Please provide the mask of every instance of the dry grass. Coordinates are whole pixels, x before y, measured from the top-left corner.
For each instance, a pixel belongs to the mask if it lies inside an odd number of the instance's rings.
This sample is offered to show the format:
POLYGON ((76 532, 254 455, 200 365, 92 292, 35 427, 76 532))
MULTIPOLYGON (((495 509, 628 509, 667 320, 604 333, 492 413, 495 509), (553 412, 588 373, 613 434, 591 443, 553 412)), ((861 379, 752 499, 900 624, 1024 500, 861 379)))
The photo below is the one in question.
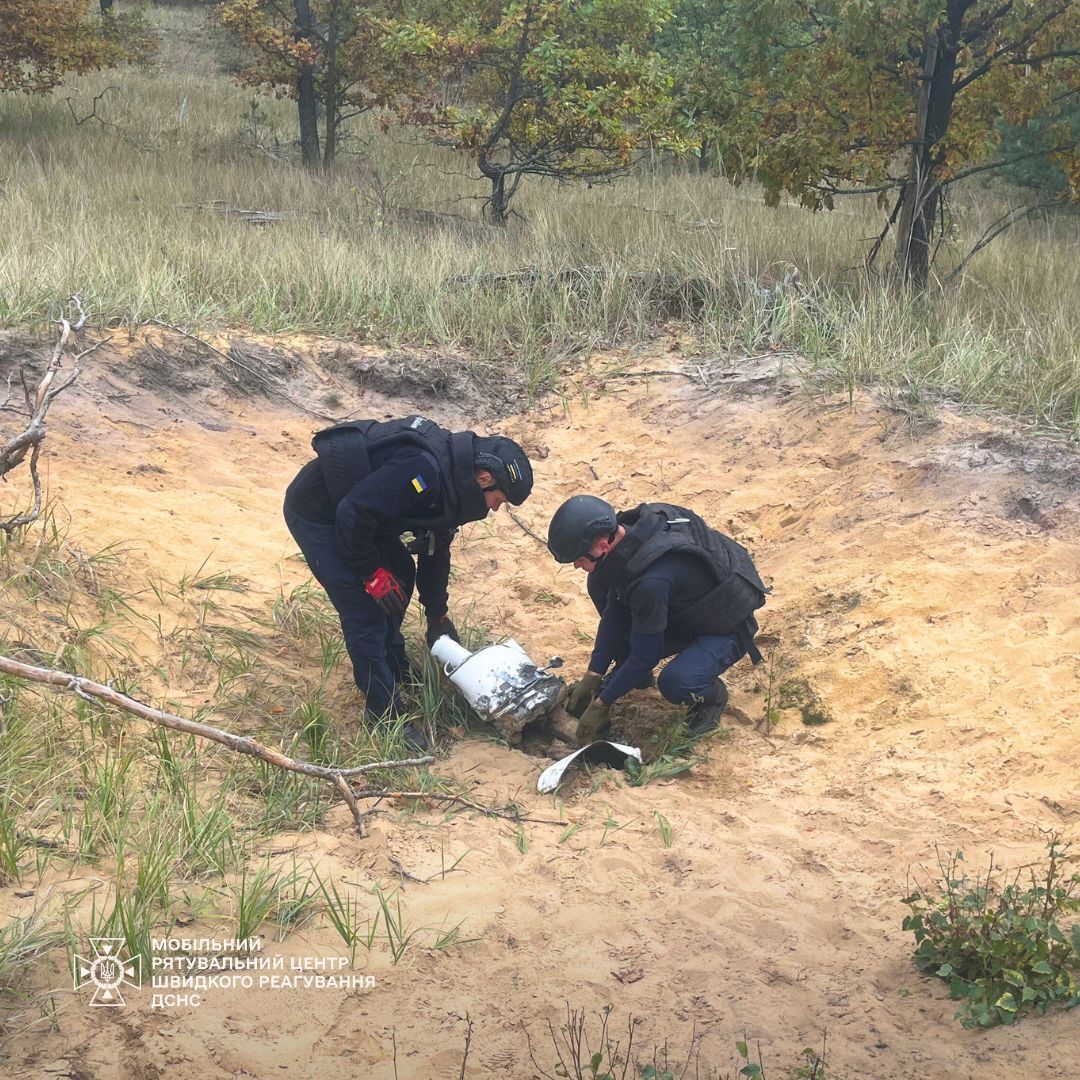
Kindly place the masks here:
MULTIPOLYGON (((382 134, 368 124, 330 176, 309 176, 295 166, 293 105, 259 98, 233 84, 226 70, 238 57, 200 24, 201 9, 159 8, 152 13, 165 38, 156 70, 122 70, 78 79, 49 98, 0 98, 0 322, 39 323, 71 292, 80 291, 101 321, 130 324, 152 317, 188 324, 225 324, 265 331, 318 330, 390 343, 431 342, 521 364, 534 388, 550 382, 561 364, 600 344, 646 340, 666 320, 689 322, 714 361, 769 345, 800 353, 815 380, 842 387, 877 380, 1006 412, 1074 435, 1080 431, 1080 222, 1068 216, 1019 226, 979 256, 959 287, 939 287, 920 300, 900 296, 853 271, 881 219, 870 203, 845 202, 834 214, 814 214, 790 205, 768 211, 753 191, 658 165, 614 186, 564 188, 548 183, 527 185, 516 207, 524 218, 499 231, 478 222, 483 184, 468 176, 468 165, 397 132, 382 134), (207 208, 210 203, 287 212, 281 222, 257 227, 207 208), (96 111, 113 126, 74 122, 64 98, 72 95, 80 118, 108 85, 96 111), (802 287, 771 298, 766 291, 795 265, 802 287), (489 275, 534 269, 515 283, 492 285, 489 275), (417 218, 416 209, 447 216, 417 218)), ((940 265, 952 265, 999 211, 1003 195, 970 188, 940 265)))
MULTIPOLYGON (((197 915, 244 937, 273 922, 282 937, 321 912, 313 868, 295 859, 291 868, 266 861, 275 834, 309 832, 321 826, 332 801, 324 784, 171 732, 68 694, 50 694, 10 676, 0 676, 0 883, 42 898, 29 916, 0 921, 0 1034, 8 1036, 41 1001, 32 991, 56 972, 47 955, 92 936, 120 937, 149 964, 150 939, 197 915), (57 882, 66 883, 60 895, 48 903, 57 882)), ((137 551, 86 553, 75 547, 51 505, 41 521, 0 541, 0 608, 10 617, 0 628, 0 652, 26 662, 100 676, 128 694, 249 734, 291 756, 337 764, 404 757, 401 721, 372 728, 357 725, 358 705, 343 651, 326 637, 327 610, 321 594, 305 585, 260 614, 236 599, 235 577, 184 575, 175 583, 150 575, 137 551)), ((426 691, 412 697, 412 719, 430 729, 463 723, 461 712, 434 692, 439 675, 429 666, 426 691)), ((410 768, 369 774, 373 783, 406 790, 455 791, 451 781, 410 768)), ((356 908, 373 928, 380 907, 367 888, 356 888, 356 908)), ((394 927, 390 941, 396 963, 408 944, 394 927)), ((424 947, 445 948, 435 928, 424 928, 424 947)))

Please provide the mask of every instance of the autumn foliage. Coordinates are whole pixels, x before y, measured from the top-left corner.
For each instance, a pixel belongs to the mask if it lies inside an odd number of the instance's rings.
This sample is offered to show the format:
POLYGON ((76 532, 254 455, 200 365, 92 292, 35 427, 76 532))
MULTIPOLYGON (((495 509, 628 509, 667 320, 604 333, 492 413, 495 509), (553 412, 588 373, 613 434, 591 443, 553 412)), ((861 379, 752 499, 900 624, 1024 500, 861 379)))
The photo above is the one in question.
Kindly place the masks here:
POLYGON ((393 8, 393 0, 362 3, 352 0, 226 0, 216 8, 220 25, 236 33, 251 50, 251 62, 238 76, 243 83, 297 99, 304 164, 319 165, 320 153, 316 101, 322 112, 322 164, 330 165, 335 157, 339 136, 347 121, 375 106, 381 99, 381 87, 386 82, 385 55, 381 47, 384 19, 393 8))
POLYGON ((56 86, 69 73, 82 73, 145 57, 152 50, 153 42, 139 18, 111 16, 106 24, 99 14, 99 4, 81 0, 0 0, 0 91, 45 92, 56 86))
POLYGON ((767 202, 775 205, 786 191, 811 208, 831 208, 838 196, 854 191, 878 193, 897 241, 897 268, 904 279, 925 284, 946 190, 960 178, 1005 167, 1011 157, 999 147, 1003 124, 1024 126, 1039 117, 1041 139, 1026 152, 1053 162, 1067 179, 1062 199, 1080 200, 1080 149, 1066 111, 1080 90, 1080 6, 1072 0, 1027 0, 1016 4, 992 0, 716 0, 707 31, 722 46, 728 85, 721 99, 739 103, 723 115, 723 141, 738 150, 725 160, 730 174, 752 177, 763 185, 767 202))
POLYGON ((665 129, 670 81, 653 46, 656 34, 672 14, 666 0, 597 0, 581 4, 557 0, 454 0, 429 6, 416 17, 392 22, 386 48, 404 64, 410 78, 401 81, 394 101, 400 118, 423 129, 433 140, 468 154, 493 186, 489 206, 494 221, 505 221, 509 201, 523 177, 530 175, 567 179, 601 179, 629 167, 643 138, 665 129))

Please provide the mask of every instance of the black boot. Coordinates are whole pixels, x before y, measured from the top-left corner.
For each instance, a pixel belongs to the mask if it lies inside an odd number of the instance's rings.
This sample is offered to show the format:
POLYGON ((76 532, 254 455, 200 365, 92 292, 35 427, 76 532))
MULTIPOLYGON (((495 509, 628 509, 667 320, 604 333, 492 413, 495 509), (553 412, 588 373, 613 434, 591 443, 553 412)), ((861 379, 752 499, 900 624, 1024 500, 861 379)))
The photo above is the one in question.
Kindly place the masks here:
POLYGON ((402 734, 406 748, 421 754, 427 753, 430 748, 429 740, 419 726, 411 722, 407 722, 403 727, 402 734))
POLYGON ((728 703, 729 695, 726 685, 722 679, 718 678, 716 682, 716 689, 711 700, 705 700, 691 704, 687 712, 686 722, 693 737, 698 738, 717 728, 722 714, 728 703))
POLYGON ((424 674, 423 669, 407 659, 404 668, 393 667, 394 672, 399 685, 408 690, 413 690, 424 685, 424 674))
MULTIPOLYGON (((385 713, 379 714, 365 708, 364 721, 369 730, 376 731, 399 721, 406 710, 399 696, 399 686, 392 703, 385 713)), ((431 744, 421 727, 414 722, 406 720, 402 727, 402 735, 406 750, 419 753, 428 753, 431 744)))

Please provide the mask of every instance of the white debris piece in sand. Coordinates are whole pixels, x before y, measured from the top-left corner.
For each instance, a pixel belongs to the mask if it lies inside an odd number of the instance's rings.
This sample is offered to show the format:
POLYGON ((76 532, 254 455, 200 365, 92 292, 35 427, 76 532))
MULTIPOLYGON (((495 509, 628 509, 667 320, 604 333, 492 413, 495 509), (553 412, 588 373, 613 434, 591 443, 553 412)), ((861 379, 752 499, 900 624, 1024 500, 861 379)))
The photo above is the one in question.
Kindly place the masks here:
POLYGON ((607 764, 613 767, 623 767, 627 758, 632 758, 641 763, 642 757, 640 749, 622 744, 601 740, 587 745, 560 759, 543 771, 538 780, 537 788, 540 793, 549 793, 555 790, 561 781, 565 772, 573 762, 583 755, 588 755, 588 760, 607 764))

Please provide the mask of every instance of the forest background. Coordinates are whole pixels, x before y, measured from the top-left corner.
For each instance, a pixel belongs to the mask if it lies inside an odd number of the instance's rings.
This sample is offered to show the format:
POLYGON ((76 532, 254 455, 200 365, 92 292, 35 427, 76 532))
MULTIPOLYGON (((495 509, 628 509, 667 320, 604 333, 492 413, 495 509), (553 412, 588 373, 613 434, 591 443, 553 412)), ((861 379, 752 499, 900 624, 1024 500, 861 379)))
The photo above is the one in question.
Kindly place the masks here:
POLYGON ((1077 198, 1080 193, 1080 11, 1064 0, 1001 5, 963 0, 894 3, 862 0, 501 2, 295 0, 139 5, 53 0, 32 6, 0 0, 0 137, 6 163, 1 207, 0 320, 10 325, 41 322, 76 291, 103 322, 244 325, 267 331, 314 329, 396 343, 429 342, 519 366, 533 389, 550 385, 559 367, 603 343, 640 339, 675 317, 707 348, 791 347, 811 378, 831 387, 883 380, 911 400, 946 398, 998 410, 1074 435, 1080 422, 1077 198))

